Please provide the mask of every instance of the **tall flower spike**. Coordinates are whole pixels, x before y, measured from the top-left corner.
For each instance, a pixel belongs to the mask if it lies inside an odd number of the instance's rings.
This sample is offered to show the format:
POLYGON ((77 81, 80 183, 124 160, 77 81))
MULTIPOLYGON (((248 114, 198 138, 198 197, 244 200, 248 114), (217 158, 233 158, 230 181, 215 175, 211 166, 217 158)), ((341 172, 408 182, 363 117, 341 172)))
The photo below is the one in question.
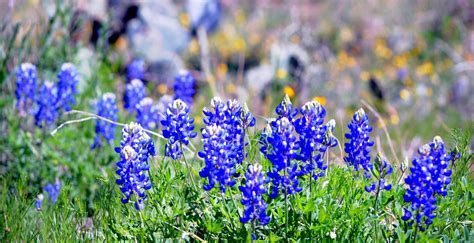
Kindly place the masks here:
POLYGON ((129 82, 134 79, 143 80, 144 76, 145 67, 145 63, 143 59, 135 59, 128 65, 127 70, 127 82, 129 82))
POLYGON ((165 146, 165 156, 170 157, 175 160, 182 156, 181 144, 184 145, 189 145, 189 139, 196 137, 197 133, 193 132, 194 128, 194 119, 189 117, 189 107, 182 101, 178 99, 173 101, 173 103, 169 105, 164 118, 161 122, 163 126, 163 136, 168 140, 165 146))
POLYGON ((370 186, 366 186, 365 189, 367 192, 371 192, 376 191, 376 194, 377 193, 382 190, 391 190, 392 186, 392 185, 386 182, 386 178, 384 177, 391 175, 393 171, 393 169, 390 163, 388 163, 379 153, 375 159, 374 167, 372 171, 371 170, 373 177, 374 182, 371 183, 370 186))
POLYGON ((159 109, 157 105, 153 104, 153 100, 151 98, 147 97, 143 99, 142 99, 138 105, 137 106, 137 122, 142 125, 143 128, 150 130, 157 129, 159 124, 160 117, 159 116, 159 109))
POLYGON ((204 116, 203 123, 207 125, 214 125, 212 124, 220 125, 224 124, 226 120, 226 113, 228 108, 226 103, 222 101, 219 97, 213 97, 210 103, 210 108, 206 107, 203 108, 203 112, 204 116))
POLYGON ((33 106, 37 84, 37 77, 36 68, 33 64, 29 63, 22 63, 18 68, 16 72, 16 88, 15 93, 17 101, 16 106, 21 116, 25 116, 33 111, 33 106))
POLYGON ((49 81, 45 81, 41 87, 38 96, 37 101, 38 109, 35 115, 35 122, 36 126, 41 127, 45 126, 48 127, 53 125, 58 117, 58 113, 56 103, 58 95, 56 87, 54 83, 49 81))
POLYGON ((126 89, 124 99, 124 108, 128 110, 131 113, 135 112, 137 108, 137 106, 142 99, 146 97, 147 91, 146 93, 146 88, 143 83, 143 82, 137 79, 133 79, 130 83, 126 85, 126 89))
POLYGON ((190 107, 193 103, 193 96, 195 92, 194 87, 195 83, 195 79, 194 78, 189 71, 185 70, 181 70, 175 78, 174 89, 174 99, 180 99, 185 102, 190 107))
POLYGON ((70 111, 72 106, 75 105, 75 97, 77 93, 76 87, 78 82, 76 69, 72 63, 64 63, 61 67, 61 69, 58 75, 58 98, 57 105, 62 108, 66 111, 70 111))
POLYGON ((299 149, 296 141, 296 137, 293 133, 294 131, 294 127, 291 123, 288 118, 284 117, 276 121, 270 123, 271 132, 266 130, 265 140, 266 139, 265 143, 269 145, 264 151, 266 152, 266 157, 271 161, 273 166, 272 170, 268 173, 268 177, 271 179, 272 185, 270 196, 272 198, 276 198, 280 192, 290 195, 301 191, 297 177, 298 175, 297 164, 294 160, 296 159, 296 151, 299 149))
MULTIPOLYGON (((106 118, 115 122, 118 120, 118 108, 116 102, 116 98, 115 94, 111 93, 105 93, 99 100, 96 105, 96 111, 99 116, 106 118)), ((108 144, 112 145, 114 140, 115 134, 115 124, 110 123, 102 120, 97 120, 95 128, 96 135, 94 139, 94 143, 91 146, 92 149, 102 146, 101 137, 102 137, 106 140, 108 144)))
POLYGON ((150 155, 155 156, 156 154, 153 141, 138 123, 132 122, 125 126, 122 131, 122 139, 120 143, 120 147, 116 148, 116 152, 120 154, 120 160, 116 164, 118 168, 116 172, 120 177, 116 181, 124 195, 121 201, 124 204, 128 203, 130 199, 134 200, 135 208, 140 211, 144 207, 143 202, 147 199, 146 190, 149 190, 152 186, 148 175, 149 165, 147 161, 150 155), (135 198, 131 199, 134 194, 135 198))
POLYGON ((229 144, 226 140, 226 132, 220 125, 213 124, 202 129, 202 134, 203 150, 198 153, 199 157, 204 158, 205 166, 199 173, 200 176, 208 179, 208 184, 203 185, 204 190, 210 190, 215 187, 218 183, 222 192, 226 192, 226 186, 232 187, 237 183, 232 177, 236 173, 235 166, 229 158, 229 144))
POLYGON ((250 221, 256 221, 258 220, 261 225, 267 225, 271 218, 267 215, 266 211, 268 206, 264 200, 263 195, 267 193, 266 183, 267 185, 268 180, 262 171, 262 165, 258 164, 249 165, 246 173, 245 174, 246 180, 244 185, 239 187, 239 188, 242 193, 242 197, 241 202, 245 208, 244 213, 240 220, 242 223, 246 223, 250 221))
POLYGON ((370 139, 369 135, 372 129, 369 124, 369 119, 364 110, 361 107, 354 115, 351 121, 348 125, 350 132, 344 135, 350 141, 347 143, 345 143, 345 151, 347 155, 344 159, 349 166, 353 166, 355 171, 358 171, 360 166, 364 169, 364 173, 366 177, 370 177, 370 172, 372 165, 370 155, 371 147, 375 144, 370 139))
POLYGON ((327 128, 325 124, 323 124, 326 111, 318 102, 312 101, 305 104, 301 109, 301 117, 295 121, 295 128, 300 137, 299 141, 300 153, 299 159, 305 162, 301 169, 301 175, 311 174, 316 181, 319 176, 323 176, 326 168, 323 157, 320 153, 324 153, 327 149, 327 147, 324 143, 325 135, 327 128), (319 173, 314 173, 316 168, 320 169, 319 173))
POLYGON ((447 192, 446 188, 451 181, 450 177, 452 172, 448 167, 451 159, 451 155, 445 151, 444 143, 440 137, 436 136, 431 143, 421 146, 418 150, 419 155, 412 160, 411 174, 404 180, 409 187, 404 196, 404 201, 412 205, 408 208, 404 208, 403 220, 407 221, 411 224, 416 223, 420 230, 424 231, 432 222, 435 217, 434 211, 437 207, 437 202, 436 195, 446 196, 447 192))

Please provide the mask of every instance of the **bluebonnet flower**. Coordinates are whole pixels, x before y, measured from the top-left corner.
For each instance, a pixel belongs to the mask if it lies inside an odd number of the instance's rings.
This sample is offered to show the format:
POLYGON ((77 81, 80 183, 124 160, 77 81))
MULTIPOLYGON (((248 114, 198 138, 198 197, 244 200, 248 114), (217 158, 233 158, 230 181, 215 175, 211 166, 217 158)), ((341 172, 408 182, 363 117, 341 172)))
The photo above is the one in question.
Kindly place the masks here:
POLYGON ((129 82, 134 79, 143 80, 144 76, 145 67, 145 63, 143 59, 135 59, 128 65, 127 69, 127 73, 126 78, 127 76, 127 82, 129 82))
POLYGON ((324 138, 323 144, 328 147, 335 147, 338 145, 338 141, 336 137, 333 134, 336 124, 335 120, 333 119, 332 119, 328 121, 325 126, 326 126, 326 130, 324 138))
POLYGON ((293 105, 288 95, 286 94, 283 100, 276 108, 276 112, 278 115, 278 119, 285 117, 293 124, 294 124, 296 117, 298 114, 298 109, 293 107, 293 105))
POLYGON ((137 106, 142 99, 146 97, 147 91, 146 93, 146 88, 142 81, 141 81, 137 79, 133 79, 130 83, 126 85, 126 89, 124 99, 124 108, 128 110, 131 113, 135 112, 137 108, 137 106))
POLYGON ((366 186, 365 189, 367 192, 371 192, 376 191, 376 195, 379 191, 384 190, 391 190, 392 186, 392 185, 386 182, 386 178, 384 177, 391 175, 393 171, 393 169, 390 163, 389 163, 384 159, 383 159, 381 155, 378 155, 375 159, 374 167, 372 171, 371 170, 374 180, 376 180, 369 185, 371 186, 366 186))
POLYGON ((181 100, 178 99, 173 101, 173 103, 168 106, 165 117, 161 122, 163 126, 163 136, 168 140, 165 146, 165 156, 170 157, 175 160, 181 157, 183 152, 180 147, 183 145, 189 145, 189 139, 196 137, 197 133, 193 132, 194 128, 194 119, 189 117, 189 107, 181 100))
POLYGON ((275 121, 270 122, 266 129, 264 131, 263 140, 264 145, 270 145, 264 150, 267 159, 271 161, 273 166, 272 170, 268 173, 268 177, 271 179, 272 185, 270 196, 272 198, 277 198, 281 188, 282 193, 290 195, 301 191, 297 177, 298 175, 297 165, 296 161, 297 157, 296 151, 299 149, 296 137, 294 133, 294 127, 287 117, 283 117, 275 121))
POLYGON ((180 99, 185 102, 190 107, 193 103, 193 96, 195 92, 194 87, 195 83, 195 79, 194 78, 189 71, 183 70, 181 70, 175 78, 175 82, 173 87, 174 89, 174 99, 180 99))
POLYGON ((72 63, 64 63, 61 67, 61 69, 58 75, 58 98, 57 105, 67 111, 70 111, 72 106, 75 104, 75 97, 77 93, 76 87, 78 82, 76 69, 72 63))
POLYGON ((236 172, 236 164, 242 164, 245 157, 245 128, 255 125, 255 119, 250 113, 247 108, 243 109, 241 105, 235 100, 228 100, 225 104, 220 98, 216 97, 211 100, 211 108, 204 107, 203 112, 205 116, 203 120, 207 127, 202 130, 204 147, 204 151, 199 153, 200 157, 204 159, 206 164, 200 173, 201 177, 207 177, 210 183, 205 186, 206 191, 212 189, 218 181, 222 191, 226 191, 225 187, 235 185, 235 180, 232 178, 239 176, 236 172))
POLYGON ((138 123, 132 122, 125 126, 122 131, 122 139, 120 143, 120 147, 116 148, 116 152, 120 154, 120 161, 116 162, 118 169, 116 172, 120 177, 116 181, 124 195, 121 201, 124 204, 128 203, 132 196, 135 194, 135 208, 140 211, 144 207, 143 202, 147 199, 146 190, 149 190, 152 186, 148 175, 149 165, 147 161, 150 155, 155 156, 156 154, 153 141, 138 123))
POLYGON ((370 177, 370 172, 372 165, 370 155, 371 147, 375 144, 370 139, 369 135, 372 129, 369 124, 369 119, 364 110, 361 107, 354 115, 352 120, 348 125, 350 132, 344 136, 350 141, 346 143, 344 149, 347 155, 344 159, 349 166, 353 166, 355 171, 358 171, 360 166, 364 169, 364 173, 366 177, 370 177))
POLYGON ((304 164, 301 169, 301 175, 311 174, 315 180, 320 176, 324 175, 324 171, 326 168, 323 157, 320 153, 326 153, 327 147, 324 143, 327 126, 324 123, 324 119, 326 112, 323 106, 321 106, 318 102, 312 101, 305 104, 301 109, 301 117, 295 121, 295 130, 300 135, 299 144, 300 149, 299 159, 304 162, 304 164), (317 167, 321 172, 317 173, 313 173, 317 167))
POLYGON ((431 143, 423 145, 418 150, 419 155, 412 160, 411 174, 404 180, 409 187, 404 196, 404 202, 411 203, 411 207, 402 209, 404 210, 403 220, 408 221, 411 225, 414 221, 422 232, 430 225, 435 217, 434 211, 437 207, 437 202, 436 195, 447 196, 446 186, 452 181, 450 177, 452 173, 448 166, 451 159, 451 155, 445 151, 444 143, 440 137, 436 136, 431 143))
POLYGON ((42 128, 44 124, 48 127, 54 124, 58 116, 58 112, 56 104, 57 98, 58 96, 57 89, 54 83, 49 81, 45 81, 41 87, 38 94, 37 101, 38 109, 35 115, 35 125, 42 128))
POLYGON ((159 112, 158 106, 154 104, 152 99, 148 97, 144 98, 144 100, 143 98, 137 106, 137 122, 142 125, 143 128, 151 130, 153 129, 157 129, 160 121, 159 112))
MULTIPOLYGON (((105 93, 99 100, 96 105, 96 111, 99 116, 103 117, 116 122, 118 119, 118 108, 116 102, 116 98, 115 94, 111 93, 105 93)), ((102 137, 112 146, 115 135, 115 124, 110 123, 102 120, 97 120, 95 128, 96 135, 94 139, 94 143, 90 146, 93 149, 102 145, 101 141, 101 137, 102 137)))
POLYGON ((271 218, 267 215, 266 211, 268 206, 264 200, 263 195, 267 193, 266 183, 267 185, 268 180, 262 171, 262 165, 258 164, 249 165, 246 173, 245 174, 246 180, 244 185, 238 187, 242 193, 242 197, 241 202, 245 207, 244 213, 240 220, 242 223, 246 223, 250 221, 256 221, 258 220, 261 225, 267 225, 271 218))
POLYGON ((54 184, 49 183, 45 186, 44 191, 47 193, 48 197, 54 205, 56 203, 60 193, 61 185, 60 181, 57 178, 54 184))
POLYGON ((232 187, 237 183, 233 177, 235 175, 236 171, 234 164, 229 158, 229 145, 226 141, 226 132, 221 126, 214 124, 207 126, 201 130, 202 132, 203 151, 198 152, 198 156, 204 159, 205 166, 199 173, 200 176, 208 179, 208 183, 202 186, 206 190, 210 190, 215 187, 218 182, 222 192, 226 192, 226 186, 232 187))
POLYGON ((56 203, 59 196, 60 191, 61 187, 61 183, 60 182, 57 178, 54 184, 48 183, 43 189, 44 192, 38 195, 37 199, 35 202, 35 207, 37 210, 41 210, 43 206, 44 200, 47 199, 51 201, 52 205, 56 203), (46 199, 45 196, 44 195, 46 195, 46 199))
POLYGON ((37 85, 37 77, 36 68, 33 64, 29 63, 22 63, 18 68, 16 72, 16 88, 15 93, 17 101, 16 106, 21 116, 24 116, 32 112, 32 109, 35 98, 35 94, 37 85))

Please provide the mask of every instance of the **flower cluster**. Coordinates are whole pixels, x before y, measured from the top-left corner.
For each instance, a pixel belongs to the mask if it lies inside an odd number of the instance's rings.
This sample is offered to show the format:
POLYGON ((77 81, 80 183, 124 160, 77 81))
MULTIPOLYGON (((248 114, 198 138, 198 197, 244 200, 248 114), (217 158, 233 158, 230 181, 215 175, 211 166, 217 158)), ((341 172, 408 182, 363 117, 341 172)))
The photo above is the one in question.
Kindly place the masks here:
POLYGON ((226 192, 226 186, 232 187, 237 183, 233 177, 236 172, 235 166, 229 158, 228 144, 226 141, 226 132, 221 126, 214 124, 206 126, 202 131, 203 150, 198 153, 199 157, 204 158, 205 166, 199 173, 200 176, 208 179, 208 183, 202 187, 206 190, 210 190, 215 187, 218 182, 222 192, 226 192))
POLYGON ((127 72, 126 79, 127 77, 127 82, 129 82, 135 79, 142 80, 143 80, 144 76, 145 66, 144 60, 140 59, 134 59, 129 65, 127 68, 127 72))
MULTIPOLYGON (((96 105, 96 109, 97 115, 106 118, 115 122, 118 120, 118 108, 116 102, 116 98, 115 94, 111 93, 104 93, 96 105)), ((93 149, 102 145, 101 140, 101 136, 110 144, 112 144, 115 136, 115 125, 111 123, 101 120, 97 120, 95 128, 96 135, 93 143, 90 147, 93 149)))
POLYGON ((346 143, 344 149, 348 156, 343 159, 349 166, 353 166, 355 171, 358 171, 360 166, 364 169, 364 173, 366 177, 370 177, 370 170, 372 169, 372 165, 370 155, 371 147, 375 144, 370 139, 369 135, 372 129, 369 124, 369 119, 364 110, 361 107, 354 115, 351 121, 348 125, 350 132, 344 135, 350 141, 346 143))
POLYGON ((328 146, 324 144, 327 127, 324 123, 324 119, 326 112, 323 106, 314 101, 312 101, 305 104, 301 109, 301 117, 295 121, 295 127, 296 131, 300 136, 299 142, 300 152, 300 160, 304 162, 304 164, 301 169, 301 175, 311 174, 315 180, 320 176, 324 175, 324 171, 327 167, 324 163, 322 153, 326 152, 328 146), (319 173, 313 173, 316 168, 322 171, 319 173))
POLYGON ((279 195, 280 189, 284 194, 288 194, 290 195, 301 191, 297 177, 299 175, 298 170, 298 166, 295 160, 297 159, 297 151, 299 148, 296 137, 294 133, 294 127, 287 117, 281 117, 283 118, 270 122, 264 132, 265 136, 261 136, 265 139, 264 143, 267 145, 271 145, 262 150, 266 153, 266 157, 271 161, 273 166, 272 170, 268 173, 268 177, 271 179, 272 185, 270 196, 271 198, 275 198, 279 195))
POLYGON ((194 128, 194 119, 189 117, 189 107, 181 100, 178 99, 173 101, 173 103, 169 105, 164 118, 161 122, 163 126, 163 136, 168 140, 165 146, 165 156, 171 157, 173 159, 177 159, 181 157, 183 153, 181 149, 181 145, 189 145, 189 138, 193 138, 198 134, 195 132, 193 132, 194 128))
POLYGON ((43 193, 39 194, 37 199, 35 203, 35 206, 37 210, 41 210, 43 206, 44 198, 45 200, 44 194, 48 196, 45 198, 49 199, 54 205, 56 203, 60 193, 61 185, 60 181, 57 178, 54 184, 48 183, 43 189, 44 193, 43 193))
POLYGON ((258 220, 261 225, 267 225, 271 218, 267 215, 266 211, 268 206, 264 200, 263 195, 267 193, 267 189, 265 185, 268 183, 268 179, 267 179, 262 171, 262 165, 258 164, 253 165, 249 165, 246 174, 245 172, 246 181, 244 185, 239 187, 239 188, 242 193, 242 197, 241 202, 245 208, 243 216, 239 219, 242 223, 246 223, 250 221, 256 221, 258 220))
POLYGON ((190 72, 185 70, 181 70, 175 78, 175 82, 173 87, 174 89, 174 99, 179 99, 183 101, 190 107, 193 103, 193 96, 195 92, 194 87, 195 83, 195 79, 194 78, 190 72))
POLYGON ((54 124, 58 116, 58 112, 57 108, 56 103, 58 96, 58 92, 57 88, 54 83, 49 81, 45 81, 41 87, 37 98, 37 102, 38 108, 35 114, 35 125, 39 127, 43 127, 44 125, 48 127, 54 124))
POLYGON ((411 203, 411 207, 403 209, 404 213, 402 219, 409 222, 411 224, 415 221, 420 230, 425 230, 432 222, 435 217, 434 211, 437 207, 436 204, 437 202, 436 195, 447 196, 446 186, 451 182, 451 175, 452 171, 447 168, 451 159, 451 155, 445 152, 444 143, 440 137, 436 136, 431 143, 421 146, 418 150, 419 156, 414 158, 410 169, 411 174, 404 180, 409 187, 404 196, 404 202, 411 203))
POLYGON ((29 63, 23 63, 18 68, 16 72, 16 88, 15 93, 17 101, 16 106, 19 111, 21 116, 25 116, 31 112, 32 112, 32 108, 35 97, 36 88, 37 84, 37 77, 36 68, 33 64, 29 63))
POLYGON ((150 189, 152 186, 148 175, 149 165, 147 161, 150 155, 155 156, 156 154, 153 141, 138 123, 132 122, 124 127, 122 131, 122 139, 120 143, 120 147, 116 148, 116 152, 120 154, 120 160, 116 164, 118 168, 116 172, 120 177, 116 181, 124 195, 121 201, 124 204, 128 203, 134 193, 135 195, 135 206, 137 210, 141 210, 143 207, 143 201, 147 199, 146 190, 150 189))
POLYGON ((208 126, 202 130, 204 147, 204 151, 200 152, 200 157, 205 160, 206 165, 199 174, 203 177, 207 177, 209 181, 209 186, 205 189, 210 190, 215 184, 217 177, 221 190, 225 192, 225 186, 234 186, 235 180, 231 178, 237 176, 236 171, 236 164, 242 164, 245 157, 245 129, 255 125, 256 120, 251 114, 246 107, 244 108, 235 100, 230 100, 223 102, 220 98, 216 97, 211 100, 211 108, 204 107, 203 112, 205 116, 203 122, 208 126), (217 143, 216 140, 223 140, 217 143), (214 154, 220 155, 213 157, 214 154), (223 154, 220 150, 224 151, 223 154))
POLYGON ((137 106, 142 99, 146 97, 146 90, 145 86, 141 80, 137 79, 133 79, 130 83, 126 85, 126 89, 124 97, 124 108, 128 110, 131 113, 135 112, 137 108, 137 106))
POLYGON ((75 96, 77 93, 76 87, 78 82, 76 69, 72 63, 65 63, 61 66, 61 70, 58 74, 58 97, 57 104, 59 108, 62 108, 67 111, 70 111, 72 106, 75 104, 75 96))
POLYGON ((367 192, 371 192, 376 191, 376 194, 377 193, 382 190, 391 190, 392 186, 391 184, 387 183, 385 177, 391 175, 393 171, 393 169, 390 163, 389 163, 384 159, 383 159, 381 155, 378 155, 375 159, 373 169, 371 172, 375 181, 370 184, 370 186, 366 186, 365 189, 367 192))
POLYGON ((159 124, 158 124, 160 119, 159 110, 158 106, 153 104, 153 100, 151 98, 147 97, 143 99, 142 99, 137 106, 137 121, 143 128, 148 129, 157 129, 159 124))

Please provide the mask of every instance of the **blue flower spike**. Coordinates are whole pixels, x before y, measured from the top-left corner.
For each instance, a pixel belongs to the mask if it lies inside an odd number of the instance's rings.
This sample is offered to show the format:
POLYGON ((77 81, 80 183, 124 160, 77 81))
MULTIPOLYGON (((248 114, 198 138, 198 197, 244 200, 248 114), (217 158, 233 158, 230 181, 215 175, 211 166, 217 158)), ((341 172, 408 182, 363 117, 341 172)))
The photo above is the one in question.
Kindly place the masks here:
MULTIPOLYGON (((116 101, 116 96, 112 93, 104 93, 96 104, 96 111, 99 116, 106 118, 115 122, 118 120, 118 109, 116 101)), ((91 145, 91 149, 97 148, 102 146, 101 137, 105 139, 109 145, 112 145, 115 137, 115 129, 116 125, 102 120, 97 120, 95 128, 96 136, 95 136, 93 144, 91 145)))
POLYGON ((37 111, 35 114, 35 125, 41 128, 44 127, 50 127, 54 125, 58 117, 58 112, 56 104, 57 99, 58 95, 58 91, 55 83, 49 81, 45 81, 39 90, 39 93, 36 101, 38 106, 37 111))
POLYGON ((63 63, 60 71, 58 74, 58 99, 57 104, 60 109, 64 109, 66 111, 71 111, 72 107, 76 103, 75 98, 77 91, 78 78, 77 77, 77 71, 75 67, 72 63, 63 63))
POLYGON ((137 122, 142 125, 143 128, 150 130, 158 129, 158 128, 160 117, 158 105, 154 104, 152 99, 148 97, 142 99, 137 106, 137 122))
POLYGON ((23 117, 33 112, 33 106, 35 99, 35 94, 37 86, 37 73, 36 68, 33 64, 29 63, 22 63, 18 68, 16 72, 16 87, 15 94, 17 102, 16 101, 16 106, 19 112, 19 115, 23 117))
POLYGON ((125 126, 122 131, 122 139, 120 143, 120 147, 116 148, 116 152, 120 154, 120 160, 116 164, 118 168, 116 173, 121 177, 115 181, 120 187, 120 189, 124 196, 121 200, 123 204, 127 204, 130 200, 134 200, 134 205, 137 210, 142 210, 144 207, 144 202, 147 198, 146 190, 151 189, 152 185, 148 173, 149 168, 148 159, 150 156, 156 156, 153 140, 149 136, 138 123, 132 122, 125 126))
POLYGON ((425 144, 418 149, 418 156, 414 157, 412 161, 412 165, 410 169, 411 173, 406 177, 405 182, 408 186, 404 197, 404 201, 412 205, 403 209, 404 213, 402 219, 411 225, 415 222, 416 226, 420 231, 425 231, 428 226, 432 224, 433 220, 436 216, 434 212, 437 207, 437 195, 446 196, 447 192, 446 187, 450 184, 452 171, 448 167, 451 160, 451 154, 446 152, 443 140, 437 135, 431 143, 425 144))
POLYGON ((359 171, 359 167, 364 170, 364 174, 368 179, 370 176, 370 172, 372 168, 371 158, 370 155, 371 149, 374 144, 374 142, 370 140, 369 136, 372 129, 369 123, 369 119, 364 110, 361 108, 354 114, 353 118, 348 125, 350 132, 344 135, 349 140, 347 144, 346 142, 344 150, 347 155, 344 160, 348 165, 353 167, 355 171, 359 171))
POLYGON ((266 212, 268 206, 264 199, 263 200, 263 195, 267 193, 268 190, 266 186, 268 182, 268 178, 266 178, 264 174, 262 165, 257 163, 249 166, 245 174, 245 184, 239 187, 239 189, 242 193, 242 197, 241 202, 244 207, 244 213, 240 220, 243 223, 253 222, 253 223, 257 222, 261 225, 266 225, 269 223, 270 219, 266 212))
POLYGON ((146 88, 142 81, 138 79, 133 79, 130 83, 126 85, 126 87, 124 99, 124 108, 128 110, 128 112, 132 113, 136 112, 137 108, 137 106, 142 99, 146 97, 147 91, 146 93, 146 88))
POLYGON ((190 139, 196 137, 197 133, 193 131, 194 129, 194 119, 189 116, 190 111, 188 106, 181 100, 177 99, 172 102, 168 107, 164 119, 160 122, 163 126, 163 130, 162 130, 164 138, 167 139, 167 143, 165 146, 165 156, 169 157, 175 160, 179 159, 183 155, 183 151, 181 150, 181 146, 188 145, 190 139))

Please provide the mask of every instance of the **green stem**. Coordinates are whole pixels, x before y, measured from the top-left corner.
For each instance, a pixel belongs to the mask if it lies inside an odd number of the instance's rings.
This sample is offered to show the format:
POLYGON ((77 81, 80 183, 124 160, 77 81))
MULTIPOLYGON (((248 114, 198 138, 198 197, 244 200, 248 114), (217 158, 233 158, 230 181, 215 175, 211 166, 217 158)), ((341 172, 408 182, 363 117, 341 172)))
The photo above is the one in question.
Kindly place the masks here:
POLYGON ((182 154, 183 159, 189 171, 192 183, 194 188, 196 188, 196 185, 194 181, 194 176, 193 176, 191 168, 185 156, 182 143, 180 141, 180 147, 182 154))

